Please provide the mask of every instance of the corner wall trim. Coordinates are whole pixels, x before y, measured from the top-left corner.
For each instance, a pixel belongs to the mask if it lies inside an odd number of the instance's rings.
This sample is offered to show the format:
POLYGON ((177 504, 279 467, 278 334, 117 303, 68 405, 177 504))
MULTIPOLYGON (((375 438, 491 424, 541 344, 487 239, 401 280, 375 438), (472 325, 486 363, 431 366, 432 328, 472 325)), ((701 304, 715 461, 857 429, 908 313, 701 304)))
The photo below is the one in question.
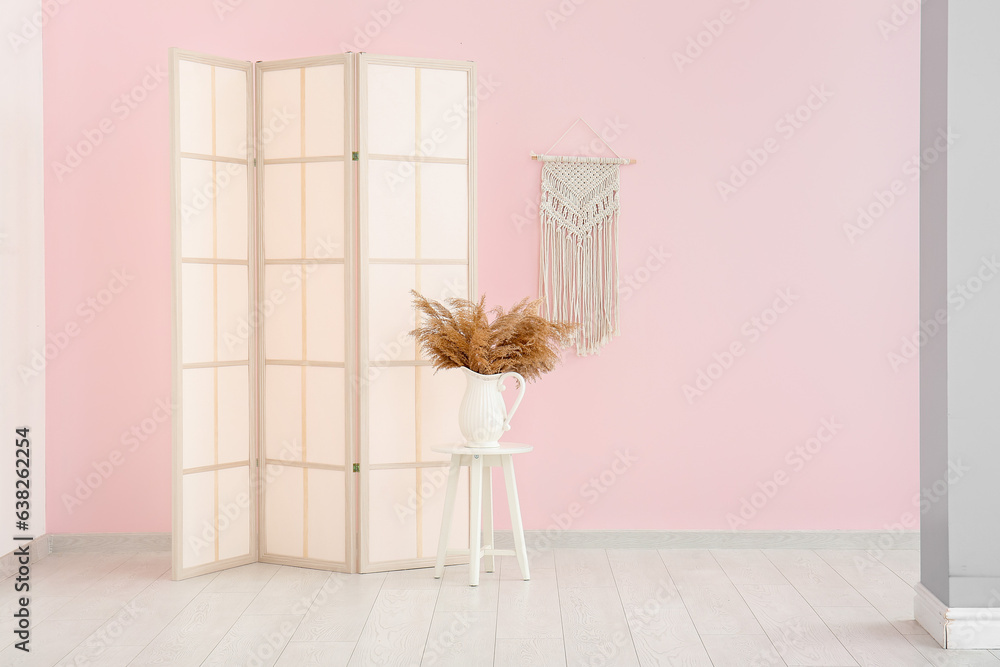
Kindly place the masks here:
MULTIPOLYGON (((43 558, 51 553, 50 535, 44 534, 26 543, 27 544, 31 562, 33 563, 43 558)), ((15 575, 20 564, 18 556, 15 550, 0 556, 0 578, 4 578, 15 575)))
POLYGON ((918 583, 915 587, 914 610, 914 618, 944 649, 1000 649, 1000 608, 949 608, 924 586, 918 583))

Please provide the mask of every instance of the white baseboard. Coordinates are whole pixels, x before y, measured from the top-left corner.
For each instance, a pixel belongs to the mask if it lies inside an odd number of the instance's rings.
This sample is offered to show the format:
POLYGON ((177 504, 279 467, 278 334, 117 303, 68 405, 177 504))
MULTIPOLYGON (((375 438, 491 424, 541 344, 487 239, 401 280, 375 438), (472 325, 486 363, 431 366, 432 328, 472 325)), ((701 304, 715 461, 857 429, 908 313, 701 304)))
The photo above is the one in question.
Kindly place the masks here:
MULTIPOLYGON (((526 542, 530 550, 540 552, 555 548, 643 548, 647 549, 668 548, 732 548, 755 549, 767 548, 814 549, 919 549, 919 531, 893 533, 882 531, 757 531, 699 530, 673 531, 649 530, 553 530, 525 530, 526 542)), ((51 553, 80 552, 98 552, 113 553, 151 551, 169 551, 171 547, 171 533, 88 533, 84 534, 52 534, 39 537, 31 543, 32 561, 51 553)), ((16 559, 12 553, 0 558, 0 577, 6 577, 16 570, 16 559)), ((496 531, 495 540, 498 548, 514 548, 511 531, 496 531)))
POLYGON ((150 551, 171 551, 171 533, 86 533, 84 534, 51 534, 51 549, 52 553, 69 552, 95 552, 116 553, 150 551))
POLYGON ((922 584, 917 584, 915 588, 914 611, 915 619, 944 649, 1000 649, 1000 608, 949 608, 922 584))
MULTIPOLYGON (((695 530, 672 531, 666 530, 552 530, 525 530, 525 540, 528 548, 540 551, 553 548, 637 548, 656 549, 660 548, 777 549, 844 549, 919 550, 919 531, 904 532, 835 530, 829 531, 763 531, 695 530)), ((495 532, 498 548, 513 548, 513 542, 510 530, 495 532)))

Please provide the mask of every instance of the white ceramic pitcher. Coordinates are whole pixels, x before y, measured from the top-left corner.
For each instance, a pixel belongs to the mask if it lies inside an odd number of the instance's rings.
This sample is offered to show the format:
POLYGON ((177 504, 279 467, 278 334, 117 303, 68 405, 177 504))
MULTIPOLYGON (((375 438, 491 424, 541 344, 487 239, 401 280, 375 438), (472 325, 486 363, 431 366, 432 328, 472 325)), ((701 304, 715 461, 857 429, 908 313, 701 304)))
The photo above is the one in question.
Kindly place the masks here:
POLYGON ((477 374, 464 366, 461 370, 466 374, 467 387, 459 408, 459 423, 461 431, 467 441, 466 446, 473 447, 498 447, 501 434, 510 429, 509 424, 523 397, 526 383, 523 377, 516 372, 488 375, 477 374), (509 412, 501 394, 504 389, 504 382, 509 376, 517 379, 519 386, 518 394, 509 412))

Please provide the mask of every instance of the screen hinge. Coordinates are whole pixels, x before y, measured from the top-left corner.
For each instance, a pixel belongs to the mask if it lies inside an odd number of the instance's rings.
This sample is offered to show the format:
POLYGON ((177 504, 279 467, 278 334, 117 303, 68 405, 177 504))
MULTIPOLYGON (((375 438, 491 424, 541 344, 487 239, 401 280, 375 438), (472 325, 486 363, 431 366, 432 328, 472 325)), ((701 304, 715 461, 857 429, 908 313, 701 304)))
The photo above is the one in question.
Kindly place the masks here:
POLYGON ((360 464, 358 463, 354 463, 353 466, 353 472, 358 473, 360 472, 360 464))
POLYGON ((359 161, 359 152, 357 151, 353 151, 352 154, 352 161, 359 161))

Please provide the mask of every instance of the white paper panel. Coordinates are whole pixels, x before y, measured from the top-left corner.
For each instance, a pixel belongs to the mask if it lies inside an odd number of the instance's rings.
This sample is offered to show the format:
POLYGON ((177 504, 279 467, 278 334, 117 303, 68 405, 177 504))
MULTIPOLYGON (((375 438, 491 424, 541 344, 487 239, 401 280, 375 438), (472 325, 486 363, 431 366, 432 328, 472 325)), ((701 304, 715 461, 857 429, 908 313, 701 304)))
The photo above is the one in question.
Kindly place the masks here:
POLYGON ((246 165, 219 162, 217 165, 215 177, 215 188, 209 188, 208 192, 214 194, 216 204, 217 226, 217 258, 246 260, 248 255, 248 232, 250 225, 248 210, 248 175, 246 165))
POLYGON ((183 374, 182 412, 183 418, 182 466, 186 469, 220 463, 228 463, 248 460, 250 448, 249 381, 248 366, 233 367, 194 369, 184 369, 183 374), (215 457, 216 405, 215 376, 218 372, 218 462, 215 457))
POLYGON ((308 492, 308 513, 309 533, 308 538, 309 558, 339 562, 346 562, 346 504, 345 473, 336 471, 309 469, 308 474, 309 479, 308 492))
POLYGON ((215 487, 216 471, 182 475, 181 485, 184 502, 182 516, 182 551, 183 567, 187 568, 215 561, 215 487))
POLYGON ((340 64, 305 68, 305 85, 306 111, 305 119, 306 135, 306 154, 310 156, 335 156, 344 154, 344 66, 340 64))
POLYGON ((421 154, 438 157, 467 158, 468 118, 468 72, 459 70, 440 70, 420 68, 421 102, 421 154))
POLYGON ((230 463, 250 460, 249 366, 238 366, 236 367, 223 367, 218 369, 218 417, 219 463, 230 463))
POLYGON ((215 357, 214 335, 215 331, 215 316, 213 308, 214 281, 213 266, 202 264, 182 264, 181 269, 181 307, 182 351, 184 363, 191 363, 213 361, 215 357))
POLYGON ((318 162, 306 164, 306 230, 305 257, 313 259, 343 259, 345 243, 344 228, 345 203, 344 162, 318 162))
POLYGON ((295 265, 268 265, 264 269, 265 292, 274 305, 273 310, 265 320, 265 356, 269 359, 302 360, 302 267, 295 265))
MULTIPOLYGON (((368 531, 369 561, 376 562, 417 558, 417 530, 414 510, 409 505, 415 485, 415 474, 413 469, 369 471, 369 518, 368 531)), ((424 555, 433 556, 436 552, 431 552, 424 555)))
MULTIPOLYGON (((213 191, 212 162, 198 159, 180 159, 181 229, 181 256, 188 258, 210 258, 214 256, 213 205, 213 191)), ((244 230, 247 221, 244 217, 244 230)))
POLYGON ((469 298, 468 267, 464 265, 422 265, 417 268, 420 276, 421 293, 427 297, 442 302, 446 299, 457 297, 462 298, 469 298))
MULTIPOLYGON (((447 479, 449 467, 425 468, 420 471, 420 490, 422 499, 423 551, 425 555, 436 555, 447 487, 447 479)), ((462 467, 453 512, 452 524, 450 530, 448 547, 455 549, 469 548, 469 500, 468 467, 462 467)), ((493 517, 497 516, 496 506, 493 517)))
POLYGON ((265 446, 266 457, 270 459, 301 461, 302 426, 301 409, 302 367, 290 366, 267 365, 265 371, 264 401, 265 411, 265 446))
POLYGON ((416 267, 409 265, 387 265, 370 265, 368 291, 369 359, 386 360, 413 360, 415 353, 415 344, 409 333, 415 326, 415 318, 410 291, 416 287, 415 275, 416 267))
MULTIPOLYGON (((265 159, 297 157, 302 156, 301 141, 301 70, 297 69, 288 70, 267 70, 262 73, 262 119, 278 118, 282 121, 272 125, 277 130, 267 135, 271 139, 264 145, 263 154, 265 159)), ((264 127, 273 127, 266 122, 264 127)))
POLYGON ((466 381, 464 373, 459 369, 441 370, 435 373, 433 368, 419 367, 417 371, 419 379, 421 412, 420 427, 421 457, 425 461, 450 459, 449 455, 433 452, 431 448, 452 444, 458 444, 464 442, 458 423, 458 410, 465 391, 466 381))
POLYGON ((437 259, 468 259, 468 168, 464 165, 426 163, 420 165, 421 173, 421 257, 437 259))
POLYGON ((252 510, 250 505, 249 486, 249 468, 243 466, 218 471, 219 499, 219 560, 248 555, 250 552, 250 530, 252 510))
POLYGON ((268 365, 265 374, 265 451, 268 459, 303 461, 302 448, 303 427, 301 402, 302 376, 304 371, 307 398, 305 428, 306 461, 345 466, 345 401, 344 372, 342 368, 304 367, 268 365))
POLYGON ((186 469, 215 464, 215 446, 214 442, 215 424, 215 368, 183 369, 182 374, 182 468, 186 469))
POLYGON ((369 384, 369 438, 368 443, 370 464, 416 462, 415 435, 415 368, 398 367, 394 368, 380 368, 377 378, 369 384))
POLYGON ((415 69, 410 67, 381 65, 370 65, 367 72, 368 78, 368 153, 409 156, 414 154, 416 145, 415 112, 415 69))
POLYGON ((369 248, 368 253, 371 258, 414 258, 416 250, 415 238, 415 189, 414 162, 405 162, 370 160, 369 164, 368 195, 369 206, 367 235, 369 248))
POLYGON ((306 373, 306 460, 310 462, 337 465, 345 465, 345 421, 346 405, 344 379, 344 370, 340 368, 308 367, 306 373))
POLYGON ((181 168, 181 253, 184 258, 213 258, 247 260, 247 237, 249 224, 247 206, 247 168, 243 165, 185 158, 180 160, 181 168))
POLYGON ((289 259, 302 257, 301 221, 302 199, 301 177, 302 165, 298 164, 264 165, 263 191, 264 254, 266 259, 289 259))
POLYGON ((237 158, 247 158, 247 125, 248 109, 247 86, 248 72, 222 67, 215 67, 216 119, 216 155, 237 158))
POLYGON ((218 329, 218 361, 243 361, 248 359, 249 342, 248 338, 249 306, 249 284, 247 267, 235 265, 217 265, 217 269, 218 329))
POLYGON ((267 259, 293 259, 297 258, 324 259, 342 259, 344 255, 344 164, 340 162, 322 162, 318 163, 265 165, 264 170, 264 251, 267 259), (303 194, 306 211, 305 230, 306 236, 304 250, 302 242, 302 216, 303 194), (302 174, 305 170, 305 193, 302 187, 302 174))
POLYGON ((264 500, 264 511, 266 552, 270 554, 302 557, 303 553, 303 469, 294 467, 269 465, 266 469, 264 500))
POLYGON ((304 282, 306 293, 306 348, 306 358, 311 361, 343 362, 345 355, 345 340, 344 265, 313 265, 304 266, 304 282))
POLYGON ((179 85, 179 151, 206 154, 212 154, 212 89, 211 85, 212 67, 204 64, 181 60, 178 65, 179 85))

